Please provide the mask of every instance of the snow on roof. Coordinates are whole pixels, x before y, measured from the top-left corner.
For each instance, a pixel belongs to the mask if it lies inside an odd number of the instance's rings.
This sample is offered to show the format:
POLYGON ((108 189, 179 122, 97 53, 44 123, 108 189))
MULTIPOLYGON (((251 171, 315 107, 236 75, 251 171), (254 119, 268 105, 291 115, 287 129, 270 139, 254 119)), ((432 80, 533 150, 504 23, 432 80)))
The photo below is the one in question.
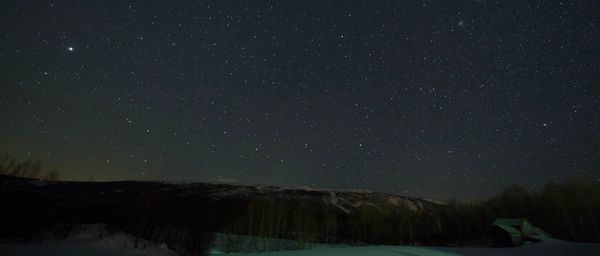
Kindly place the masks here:
POLYGON ((524 218, 497 218, 493 223, 493 225, 503 225, 516 226, 520 226, 524 224, 527 220, 524 218))

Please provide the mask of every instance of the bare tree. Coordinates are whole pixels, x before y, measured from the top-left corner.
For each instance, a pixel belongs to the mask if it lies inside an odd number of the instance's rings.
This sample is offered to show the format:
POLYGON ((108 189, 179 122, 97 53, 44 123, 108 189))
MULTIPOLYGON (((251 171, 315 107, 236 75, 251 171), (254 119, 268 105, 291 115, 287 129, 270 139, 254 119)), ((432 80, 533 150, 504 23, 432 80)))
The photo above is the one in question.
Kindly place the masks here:
POLYGON ((38 159, 32 162, 32 163, 25 174, 26 177, 29 178, 36 178, 40 175, 41 171, 41 159, 38 159))
POLYGON ((43 177, 43 180, 48 181, 57 181, 59 178, 59 174, 57 170, 53 170, 49 172, 43 177))
POLYGON ((9 151, 5 151, 0 154, 0 174, 5 175, 9 174, 11 170, 14 166, 15 165, 15 161, 14 157, 11 156, 9 151))

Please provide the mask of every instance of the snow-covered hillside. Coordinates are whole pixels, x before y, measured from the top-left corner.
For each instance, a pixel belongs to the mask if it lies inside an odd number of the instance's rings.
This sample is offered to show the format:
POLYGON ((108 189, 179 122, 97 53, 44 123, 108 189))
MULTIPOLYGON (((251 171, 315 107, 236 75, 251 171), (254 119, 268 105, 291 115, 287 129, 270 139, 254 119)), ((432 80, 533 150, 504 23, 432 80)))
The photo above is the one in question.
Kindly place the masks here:
POLYGON ((102 256, 137 256, 141 255, 158 256, 178 256, 173 251, 169 250, 165 244, 157 244, 141 239, 137 239, 133 236, 124 232, 116 231, 109 232, 104 224, 92 224, 79 226, 75 232, 70 233, 66 239, 58 240, 49 238, 42 241, 25 244, 0 244, 0 255, 5 256, 102 256))
MULTIPOLYGON (((236 186, 217 184, 173 184, 153 182, 43 182, 27 179, 0 176, 0 196, 5 204, 0 230, 2 241, 19 241, 30 238, 50 223, 59 226, 63 223, 79 223, 83 221, 105 223, 111 227, 110 233, 102 224, 85 225, 67 234, 66 239, 37 239, 38 243, 18 244, 0 244, 0 256, 25 255, 175 255, 174 250, 180 253, 198 253, 212 248, 212 255, 223 255, 218 251, 237 252, 261 252, 234 255, 302 256, 307 255, 498 255, 600 255, 600 245, 575 243, 549 239, 536 243, 513 248, 469 248, 447 247, 381 246, 358 247, 321 245, 312 247, 312 243, 392 244, 453 245, 462 244, 453 240, 456 231, 451 228, 461 220, 463 231, 470 229, 486 230, 490 222, 474 222, 445 210, 446 206, 418 199, 367 191, 337 191, 326 189, 281 188, 265 186, 236 186), (123 230, 155 242, 148 242, 114 229, 123 230), (265 251, 301 249, 312 248, 307 250, 264 253, 265 251), (226 237, 211 243, 214 233, 226 237), (423 235, 439 233, 442 237, 423 235)), ((485 231, 461 239, 481 239, 486 235, 485 231)))

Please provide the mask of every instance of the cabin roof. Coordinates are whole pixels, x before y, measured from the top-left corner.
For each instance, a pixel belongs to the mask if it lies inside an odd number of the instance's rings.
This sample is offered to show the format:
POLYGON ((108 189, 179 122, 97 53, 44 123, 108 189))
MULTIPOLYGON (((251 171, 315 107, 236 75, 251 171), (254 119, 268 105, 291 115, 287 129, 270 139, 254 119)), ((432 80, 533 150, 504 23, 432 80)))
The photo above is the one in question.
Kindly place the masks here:
POLYGON ((500 225, 495 225, 505 231, 512 237, 522 237, 522 232, 516 228, 513 227, 509 225, 505 225, 499 224, 500 225))
POLYGON ((502 225, 511 226, 521 226, 528 221, 524 218, 498 218, 500 219, 496 219, 493 223, 493 225, 498 225, 498 226, 502 225))

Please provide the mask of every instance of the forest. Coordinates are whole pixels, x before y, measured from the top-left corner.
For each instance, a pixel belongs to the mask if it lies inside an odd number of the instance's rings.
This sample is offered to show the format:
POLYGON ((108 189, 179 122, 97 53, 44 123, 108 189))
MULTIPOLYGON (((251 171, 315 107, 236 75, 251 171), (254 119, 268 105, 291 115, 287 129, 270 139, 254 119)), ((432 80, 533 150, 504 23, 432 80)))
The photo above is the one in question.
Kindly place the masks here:
MULTIPOLYGON (((526 218, 534 225, 563 240, 600 243, 600 187, 596 181, 547 184, 537 191, 528 191, 515 185, 490 198, 475 202, 464 202, 453 198, 444 204, 422 202, 424 208, 416 210, 407 206, 386 204, 374 199, 389 196, 381 193, 358 194, 373 203, 358 205, 348 212, 342 211, 324 199, 329 194, 325 191, 281 190, 260 190, 254 187, 198 183, 134 182, 78 182, 58 181, 58 171, 44 173, 39 160, 19 160, 4 152, 0 158, 0 200, 3 205, 0 215, 0 241, 33 241, 40 238, 40 233, 50 230, 53 236, 60 236, 68 230, 68 224, 104 223, 148 240, 164 243, 182 255, 191 255, 206 251, 217 236, 232 237, 258 237, 276 240, 291 240, 301 247, 317 243, 332 244, 375 245, 491 246, 491 223, 498 218, 526 218), (241 190, 251 192, 222 196, 224 192, 241 190)), ((251 242, 240 246, 239 240, 233 239, 225 245, 227 251, 266 250, 251 242)), ((271 250, 283 249, 288 245, 284 243, 266 249, 271 250)))

